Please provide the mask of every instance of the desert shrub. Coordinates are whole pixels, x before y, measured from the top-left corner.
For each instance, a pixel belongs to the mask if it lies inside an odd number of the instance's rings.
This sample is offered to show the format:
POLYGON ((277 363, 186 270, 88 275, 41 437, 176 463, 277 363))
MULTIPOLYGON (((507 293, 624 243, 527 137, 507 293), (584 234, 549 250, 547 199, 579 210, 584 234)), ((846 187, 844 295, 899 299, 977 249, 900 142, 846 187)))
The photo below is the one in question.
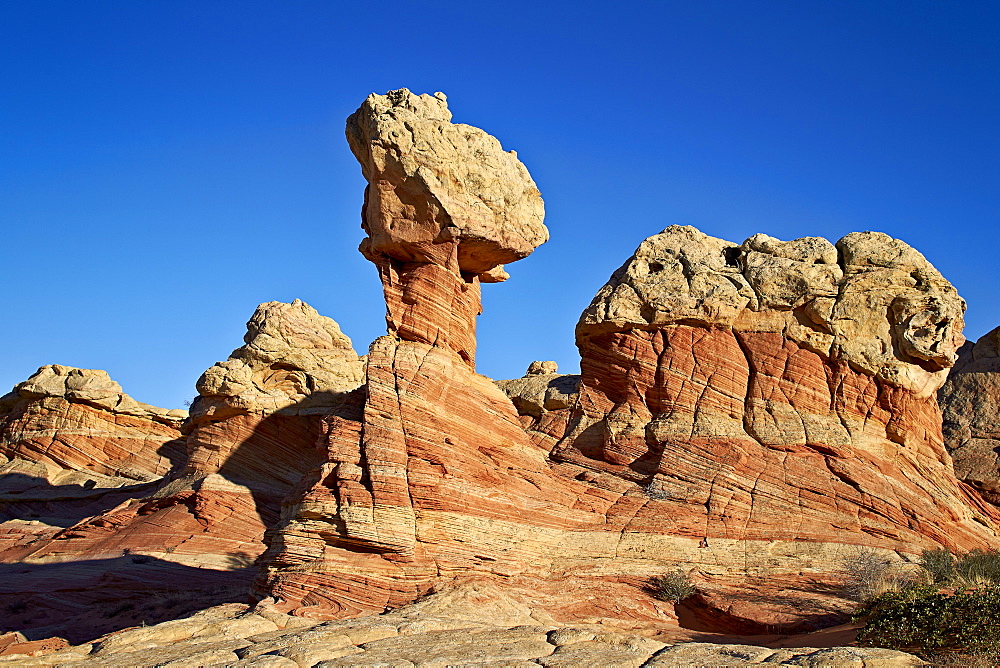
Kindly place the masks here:
POLYGON ((854 615, 854 620, 865 624, 857 636, 860 644, 922 653, 926 656, 945 652, 969 654, 994 654, 1000 651, 1000 587, 988 587, 959 591, 953 594, 940 593, 933 587, 920 585, 901 591, 883 593, 864 604, 854 615))
POLYGON ((862 548, 842 561, 841 566, 846 575, 844 587, 844 594, 849 598, 859 601, 865 601, 870 599, 886 590, 884 583, 892 562, 875 550, 870 548, 862 548))
POLYGON ((947 584, 953 580, 955 573, 955 559, 950 551, 943 549, 936 550, 925 550, 922 554, 919 561, 920 565, 927 571, 934 584, 947 584))
POLYGON ((954 570, 958 578, 959 584, 970 586, 989 584, 1000 585, 1000 551, 995 549, 985 550, 976 549, 964 555, 957 560, 954 566, 954 570))
POLYGON ((116 617, 125 612, 127 612, 135 609, 135 605, 131 602, 125 601, 114 607, 104 611, 103 617, 108 618, 116 617))
POLYGON ((679 570, 650 578, 647 585, 648 590, 656 599, 672 603, 677 603, 694 594, 697 590, 687 574, 679 570))

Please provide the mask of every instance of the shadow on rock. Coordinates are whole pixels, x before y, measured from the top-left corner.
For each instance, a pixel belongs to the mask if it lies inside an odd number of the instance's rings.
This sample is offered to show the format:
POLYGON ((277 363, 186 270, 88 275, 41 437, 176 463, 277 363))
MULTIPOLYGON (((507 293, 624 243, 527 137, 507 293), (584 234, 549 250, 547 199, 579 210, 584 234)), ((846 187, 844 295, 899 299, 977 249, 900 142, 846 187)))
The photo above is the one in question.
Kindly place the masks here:
POLYGON ((250 583, 256 570, 252 567, 226 571, 197 568, 144 555, 126 555, 119 558, 39 564, 0 564, 0 633, 18 630, 31 640, 59 636, 74 644, 86 642, 107 633, 134 626, 153 624, 172 619, 218 604, 247 601, 250 583))

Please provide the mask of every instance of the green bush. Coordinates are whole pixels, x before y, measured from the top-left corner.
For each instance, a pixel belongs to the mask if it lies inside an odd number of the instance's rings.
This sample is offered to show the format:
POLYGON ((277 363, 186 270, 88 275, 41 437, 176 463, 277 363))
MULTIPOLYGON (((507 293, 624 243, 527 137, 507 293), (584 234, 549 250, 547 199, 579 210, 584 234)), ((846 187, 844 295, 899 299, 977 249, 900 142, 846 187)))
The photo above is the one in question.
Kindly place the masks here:
POLYGON ((696 588, 688 576, 683 572, 679 570, 650 578, 646 588, 656 599, 672 603, 678 603, 697 592, 696 588))
POLYGON ((950 551, 943 549, 936 550, 925 550, 920 557, 920 565, 929 573, 935 584, 945 584, 951 582, 955 574, 955 559, 950 551))
POLYGON ((955 565, 955 571, 964 584, 971 585, 986 584, 990 583, 1000 585, 1000 551, 994 549, 984 550, 977 549, 970 552, 958 559, 955 565))
POLYGON ((940 593, 931 586, 917 586, 903 591, 885 593, 864 604, 853 617, 855 621, 865 623, 858 636, 859 644, 929 654, 945 652, 983 654, 1000 652, 1000 587, 986 587, 970 590, 961 590, 953 594, 940 593))

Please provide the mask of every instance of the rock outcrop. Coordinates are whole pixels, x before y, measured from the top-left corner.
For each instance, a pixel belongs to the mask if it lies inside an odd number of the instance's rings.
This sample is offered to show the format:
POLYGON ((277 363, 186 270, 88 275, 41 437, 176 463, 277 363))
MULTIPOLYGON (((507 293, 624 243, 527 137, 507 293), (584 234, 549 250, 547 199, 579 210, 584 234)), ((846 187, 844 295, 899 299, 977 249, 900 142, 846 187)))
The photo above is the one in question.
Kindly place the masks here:
POLYGON ((187 411, 163 409, 136 401, 122 391, 121 386, 112 380, 105 371, 51 365, 42 367, 30 378, 0 399, 0 454, 10 459, 22 459, 40 463, 53 470, 93 473, 135 481, 149 481, 160 477, 169 471, 183 454, 179 430, 187 411))
MULTIPOLYGON (((10 520, 0 526, 0 571, 7 564, 30 564, 22 575, 0 588, 0 605, 13 605, 25 614, 8 616, 4 623, 21 630, 38 627, 83 640, 133 621, 154 621, 226 600, 246 600, 254 559, 262 553, 264 532, 276 521, 282 500, 307 471, 319 464, 316 448, 323 416, 336 409, 360 383, 362 362, 336 324, 299 300, 289 304, 274 302, 260 305, 248 324, 245 345, 202 375, 188 421, 173 420, 166 445, 150 425, 134 428, 147 439, 112 440, 105 431, 78 424, 71 437, 59 430, 46 451, 37 446, 42 429, 9 431, 19 436, 10 451, 28 459, 13 459, 0 470, 0 482, 9 491, 0 501, 10 520), (170 447, 169 465, 146 466, 145 482, 71 470, 49 475, 44 489, 24 484, 30 474, 68 459, 79 470, 98 468, 78 454, 110 449, 110 442, 132 457, 104 457, 105 471, 120 474, 124 460, 132 470, 170 447), (199 587, 197 595, 178 588, 181 579, 199 587), (87 608, 104 610, 104 616, 79 616, 87 608)), ((17 387, 22 400, 8 416, 8 424, 20 425, 27 414, 43 425, 66 423, 45 411, 69 401, 98 403, 123 432, 142 416, 186 416, 134 403, 101 373, 45 366, 32 380, 17 387), (62 403, 36 396, 51 386, 69 388, 62 403)))
POLYGON ((26 545, 55 535, 71 521, 103 512, 140 490, 149 491, 161 477, 180 464, 185 453, 180 427, 187 411, 163 409, 134 401, 103 371, 52 365, 43 367, 0 399, 0 555, 8 548, 26 545))
POLYGON ((362 385, 364 363, 334 320, 319 314, 306 303, 296 300, 289 304, 278 302, 261 303, 248 323, 244 346, 233 351, 229 359, 208 369, 196 383, 199 395, 191 406, 191 417, 184 427, 189 455, 184 471, 185 476, 218 476, 245 487, 266 527, 276 521, 281 500, 303 475, 318 464, 316 445, 323 417, 339 408, 349 393, 362 385))
POLYGON ((1000 505, 1000 329, 994 329, 974 343, 968 342, 959 350, 959 358, 938 395, 943 414, 943 431, 946 445, 953 456, 956 473, 960 479, 973 486, 990 502, 1000 505))
MULTIPOLYGON (((789 655, 761 647, 676 649, 633 638, 605 642, 597 631, 649 636, 666 627, 725 633, 802 632, 842 621, 848 604, 835 594, 841 563, 864 547, 895 561, 911 561, 925 548, 965 550, 999 545, 1000 511, 956 477, 943 437, 936 394, 959 355, 964 301, 918 251, 881 233, 852 233, 835 244, 815 237, 784 242, 759 233, 739 245, 674 225, 646 240, 600 291, 576 325, 582 373, 562 376, 553 362, 533 362, 524 378, 495 381, 475 373, 476 319, 482 310, 481 284, 506 280, 506 266, 547 240, 541 196, 523 164, 483 130, 453 123, 443 95, 415 95, 404 89, 369 97, 347 123, 347 138, 367 180, 360 251, 376 265, 385 296, 388 331, 360 358, 335 323, 301 302, 261 304, 249 323, 244 346, 204 373, 178 450, 176 415, 134 403, 98 373, 48 367, 1 404, 7 473, 70 481, 75 514, 40 533, 23 523, 0 548, 0 565, 32 566, 0 591, 48 611, 39 623, 53 635, 118 589, 130 592, 127 603, 89 628, 90 638, 141 614, 151 591, 172 597, 179 578, 230 601, 242 599, 252 573, 256 609, 227 616, 167 629, 172 640, 225 636, 168 650, 182 664, 328 660, 390 662, 435 642, 421 633, 432 626, 454 647, 428 650, 429 661, 531 661, 547 665, 611 662, 654 665, 740 656, 773 661, 834 661, 833 654, 789 655), (459 626, 429 599, 398 611, 433 592, 474 590, 500 623, 459 626), (680 569, 697 583, 698 593, 676 606, 657 601, 645 590, 649 577, 680 569), (300 619, 367 618, 284 639, 289 614, 300 619), (69 434, 66 424, 92 424, 111 414, 115 428, 69 434)), ((62 652, 65 662, 146 661, 121 654, 146 631, 62 652)), ((987 380, 971 373, 998 358, 992 339, 960 370, 980 385, 954 392, 953 409, 963 413, 987 380)), ((989 439, 986 424, 951 421, 966 441, 989 439)), ((985 475, 965 474, 966 480, 990 494, 985 475)))
POLYGON ((641 484, 655 502, 633 520, 652 533, 699 536, 711 545, 714 539, 862 544, 906 553, 942 545, 956 550, 995 543, 997 514, 955 479, 942 436, 935 394, 958 355, 964 305, 954 289, 919 253, 898 240, 873 232, 849 234, 835 245, 817 237, 784 242, 759 234, 739 245, 710 237, 690 227, 673 226, 646 240, 596 297, 576 327, 582 358, 580 396, 568 435, 557 445, 552 457, 641 484))
POLYGON ((567 431, 570 412, 563 410, 575 405, 579 392, 580 375, 557 374, 558 365, 551 361, 536 361, 531 363, 524 378, 496 381, 497 386, 507 394, 520 416, 521 425, 535 443, 550 452, 557 442, 567 431))
MULTIPOLYGON (((759 234, 740 245, 709 237, 692 228, 672 227, 646 241, 584 312, 577 330, 582 376, 559 376, 551 363, 534 363, 525 378, 492 383, 473 372, 480 283, 546 237, 523 200, 538 196, 524 169, 479 131, 451 125, 442 97, 416 96, 404 90, 369 98, 348 121, 348 139, 369 183, 362 219, 369 236, 360 249, 380 269, 390 333, 371 344, 357 405, 325 418, 325 462, 306 477, 272 535, 257 592, 298 616, 352 616, 405 604, 442 581, 497 577, 561 619, 604 619, 635 628, 664 623, 665 617, 640 594, 644 578, 679 566, 694 573, 730 607, 749 577, 789 582, 804 572, 821 581, 857 546, 876 548, 900 560, 929 548, 969 549, 994 543, 999 514, 954 478, 934 397, 961 345, 963 301, 919 252, 877 232, 850 234, 835 246, 817 237, 784 242, 759 234), (500 169, 515 185, 499 197, 495 182, 500 169)), ((762 625, 767 606, 744 601, 737 625, 762 625)), ((777 623, 783 628, 828 622, 837 614, 828 609, 777 623)), ((708 595, 706 617, 727 617, 708 595)))
MULTIPOLYGON (((69 647, 49 641, 47 649, 39 642, 13 642, 5 648, 0 644, 0 665, 35 666, 278 666, 291 668, 329 666, 420 666, 483 665, 568 667, 583 666, 740 666, 744 665, 877 666, 888 668, 924 665, 917 657, 898 651, 876 648, 783 645, 772 636, 756 639, 697 635, 703 642, 688 642, 692 635, 669 630, 643 634, 625 633, 594 625, 562 625, 496 587, 468 585, 440 591, 421 601, 387 613, 356 619, 320 622, 281 614, 268 605, 227 604, 207 609, 187 618, 113 633, 88 643, 69 647), (732 643, 741 640, 745 643, 770 641, 773 646, 732 643)), ((823 642, 824 637, 814 636, 799 640, 823 642)))
POLYGON ((503 573, 514 576, 532 562, 529 570, 545 571, 552 559, 534 560, 565 532, 597 523, 599 517, 578 499, 587 494, 584 484, 552 475, 544 451, 529 440, 509 399, 492 381, 475 373, 475 318, 481 311, 480 282, 495 279, 499 266, 522 257, 546 238, 538 192, 523 166, 480 129, 451 125, 443 97, 417 96, 404 90, 369 98, 348 121, 348 139, 369 183, 362 223, 369 236, 360 249, 378 267, 386 298, 389 333, 372 343, 366 362, 366 383, 361 403, 354 410, 327 418, 325 463, 310 476, 297 503, 288 505, 264 559, 266 570, 257 590, 280 600, 282 608, 304 614, 353 616, 412 601, 442 577, 503 573))

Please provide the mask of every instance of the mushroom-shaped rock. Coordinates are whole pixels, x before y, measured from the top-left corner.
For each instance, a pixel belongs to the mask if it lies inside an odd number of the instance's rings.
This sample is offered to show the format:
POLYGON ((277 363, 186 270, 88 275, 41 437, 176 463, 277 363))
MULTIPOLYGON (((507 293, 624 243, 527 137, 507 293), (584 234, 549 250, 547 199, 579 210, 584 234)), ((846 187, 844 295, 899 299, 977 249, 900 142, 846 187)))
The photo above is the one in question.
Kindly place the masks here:
POLYGON ((443 93, 416 95, 404 88, 381 95, 371 94, 347 122, 347 138, 369 184, 362 224, 369 235, 368 252, 383 253, 399 260, 442 263, 440 244, 457 239, 460 270, 477 275, 524 257, 547 240, 543 204, 538 188, 514 152, 505 152, 499 141, 479 128, 453 123, 443 93))

